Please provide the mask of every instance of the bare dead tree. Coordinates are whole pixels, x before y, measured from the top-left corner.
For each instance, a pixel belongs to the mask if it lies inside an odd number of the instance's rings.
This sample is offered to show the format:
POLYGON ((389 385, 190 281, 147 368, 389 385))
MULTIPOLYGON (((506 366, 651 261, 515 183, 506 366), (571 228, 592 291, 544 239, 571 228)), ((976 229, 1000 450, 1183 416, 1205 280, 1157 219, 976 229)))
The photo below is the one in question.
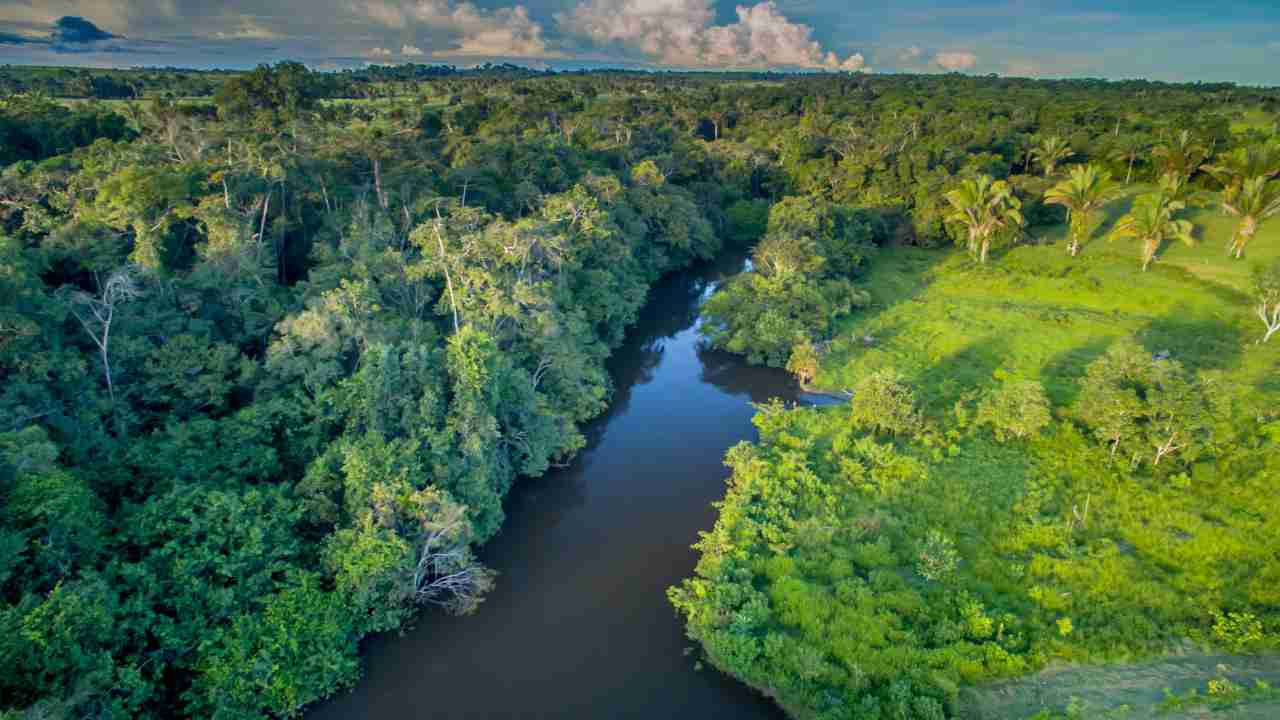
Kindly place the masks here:
POLYGON ((488 591, 493 587, 495 573, 474 560, 469 546, 465 540, 467 519, 462 505, 449 504, 441 513, 423 521, 419 558, 412 575, 413 597, 416 603, 434 604, 456 614, 465 614, 474 610, 488 591))
POLYGON ((436 220, 432 225, 433 231, 437 241, 441 264, 444 270, 451 305, 455 335, 459 332, 460 327, 458 317, 457 305, 447 256, 445 250, 441 229, 443 222, 438 203, 435 208, 436 220))
POLYGON ((115 403, 114 384, 110 361, 109 347, 116 309, 121 305, 141 296, 143 290, 138 286, 132 267, 126 266, 111 274, 102 286, 99 294, 95 296, 81 291, 74 292, 71 296, 71 311, 99 349, 100 357, 111 400, 115 403))

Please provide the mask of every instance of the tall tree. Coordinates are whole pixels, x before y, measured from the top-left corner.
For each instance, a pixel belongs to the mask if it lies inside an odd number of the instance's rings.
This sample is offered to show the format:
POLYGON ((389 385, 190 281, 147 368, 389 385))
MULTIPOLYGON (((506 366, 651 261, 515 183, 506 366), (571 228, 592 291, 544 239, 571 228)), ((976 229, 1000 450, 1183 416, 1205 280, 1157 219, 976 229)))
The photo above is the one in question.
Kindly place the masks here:
POLYGON ((1129 213, 1119 220, 1112 237, 1138 239, 1142 244, 1142 270, 1147 270, 1165 239, 1179 239, 1191 245, 1194 241, 1192 234, 1193 226, 1189 221, 1175 218, 1173 214, 1185 208, 1185 203, 1172 199, 1164 193, 1149 193, 1138 198, 1129 213))
POLYGON ((1020 229, 1025 223, 1021 210, 1021 202, 1014 196, 1011 186, 1005 181, 998 181, 987 175, 982 175, 975 179, 963 179, 957 188, 947 192, 945 196, 952 207, 946 217, 946 221, 963 224, 967 229, 967 240, 970 253, 977 253, 981 262, 986 263, 991 241, 1000 231, 1012 228, 1020 229))
POLYGON ((1231 215, 1237 217, 1239 221, 1228 248, 1228 253, 1233 253, 1236 258, 1242 257, 1246 246, 1256 234, 1261 223, 1280 213, 1280 182, 1270 180, 1264 176, 1258 176, 1243 181, 1239 189, 1234 192, 1224 191, 1223 209, 1231 215))
POLYGON ((1204 148, 1188 130, 1183 130, 1177 136, 1158 145, 1151 152, 1161 175, 1172 174, 1185 179, 1191 177, 1209 155, 1208 150, 1204 148))
POLYGON ((1128 134, 1118 138, 1110 156, 1112 160, 1124 162, 1126 166, 1125 185, 1131 182, 1135 164, 1150 149, 1150 143, 1146 136, 1137 134, 1128 134))
POLYGON ((1032 155, 1036 162, 1040 164, 1044 170, 1046 177, 1053 176, 1058 164, 1076 154, 1065 140, 1056 135, 1043 139, 1032 151, 1032 155))
POLYGON ((110 345, 117 309, 123 304, 139 297, 142 292, 130 268, 126 267, 111 274, 101 288, 99 294, 93 295, 80 291, 73 292, 71 296, 71 309, 78 321, 97 347, 110 397, 115 400, 113 375, 110 360, 110 345))
POLYGON ((1050 188, 1045 195, 1045 202, 1066 207, 1069 213, 1069 252, 1073 257, 1077 255, 1081 244, 1094 230, 1098 212, 1119 193, 1120 188, 1112 179, 1110 172, 1094 164, 1073 166, 1067 179, 1050 188))

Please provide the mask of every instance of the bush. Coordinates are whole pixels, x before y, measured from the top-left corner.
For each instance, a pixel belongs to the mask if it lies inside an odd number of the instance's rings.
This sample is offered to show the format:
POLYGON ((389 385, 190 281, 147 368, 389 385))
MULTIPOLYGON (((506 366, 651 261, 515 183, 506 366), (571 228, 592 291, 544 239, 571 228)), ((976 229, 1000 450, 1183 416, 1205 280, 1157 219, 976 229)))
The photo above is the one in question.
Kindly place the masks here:
POLYGON ((1036 434, 1051 421, 1050 405, 1042 385, 1036 381, 1009 379, 1003 382, 983 399, 978 407, 976 421, 978 425, 991 427, 999 440, 1003 441, 1009 437, 1021 439, 1036 434))
POLYGON ((922 418, 917 409, 914 391, 902 382, 899 374, 892 370, 883 370, 868 375, 856 385, 851 403, 850 421, 857 427, 871 430, 879 434, 912 435, 922 427, 922 418))

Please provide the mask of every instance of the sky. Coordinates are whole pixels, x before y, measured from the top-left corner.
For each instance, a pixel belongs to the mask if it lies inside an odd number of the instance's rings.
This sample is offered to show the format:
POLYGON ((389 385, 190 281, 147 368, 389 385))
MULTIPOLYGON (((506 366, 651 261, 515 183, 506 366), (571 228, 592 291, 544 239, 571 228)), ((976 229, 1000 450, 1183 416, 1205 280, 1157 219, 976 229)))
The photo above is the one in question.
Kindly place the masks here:
POLYGON ((1036 77, 1144 78, 1169 81, 1217 81, 1280 86, 1280 0, 956 0, 873 3, 856 0, 253 0, 0 0, 0 63, 97 66, 162 66, 242 68, 291 58, 320 70, 408 62, 467 65, 508 61, 536 68, 621 67, 693 69, 760 69, 875 72, 957 72, 1036 77))

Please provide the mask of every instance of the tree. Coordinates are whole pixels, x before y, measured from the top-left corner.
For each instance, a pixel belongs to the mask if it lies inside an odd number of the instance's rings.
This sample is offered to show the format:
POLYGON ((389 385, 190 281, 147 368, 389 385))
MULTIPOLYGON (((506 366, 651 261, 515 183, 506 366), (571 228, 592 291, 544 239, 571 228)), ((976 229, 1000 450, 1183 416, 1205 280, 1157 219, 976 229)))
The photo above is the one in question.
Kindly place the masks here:
POLYGON ((1177 361, 1157 359, 1133 340, 1126 339, 1117 343, 1103 356, 1089 366, 1071 413, 1089 428, 1097 438, 1107 444, 1112 457, 1121 457, 1136 466, 1149 461, 1153 468, 1174 454, 1180 453, 1189 463, 1204 444, 1208 427, 1208 405, 1204 385, 1189 376, 1177 361))
POLYGON ((1096 225, 1097 214, 1105 204, 1118 195, 1120 189, 1112 179, 1110 172, 1095 165, 1073 165, 1068 178, 1048 190, 1045 195, 1045 203, 1065 206, 1069 213, 1070 230, 1069 251, 1073 257, 1078 253, 1081 243, 1089 237, 1096 225))
POLYGON ((911 435, 922 427, 923 420, 916 406, 915 394, 911 388, 903 382, 901 375, 891 368, 866 375, 855 387, 850 403, 850 420, 856 426, 891 435, 911 435))
POLYGON ((999 440, 1003 440, 1008 436, 1021 439, 1036 434, 1051 421, 1050 406, 1042 385, 1036 381, 1012 379, 1004 379, 996 389, 985 396, 978 406, 976 420, 978 424, 991 426, 999 440))
POLYGON ((215 101, 219 115, 226 120, 241 121, 251 119, 260 114, 264 123, 295 119, 315 107, 320 96, 318 77, 300 63, 285 61, 273 66, 259 65, 254 71, 232 77, 216 92, 215 101))
POLYGON ((1124 184, 1128 185, 1131 181, 1135 163, 1150 149, 1150 142, 1145 135, 1129 134, 1117 139, 1116 146, 1113 150, 1110 157, 1115 161, 1124 162, 1127 166, 1124 184))
POLYGON ((1239 222, 1228 247, 1228 253, 1233 253, 1236 258, 1242 258, 1246 246, 1256 234, 1262 223, 1280 213, 1280 182, 1270 180, 1265 176, 1256 176, 1243 181, 1236 192, 1224 191, 1222 206, 1227 213, 1238 218, 1239 222))
POLYGON ((142 290, 138 285, 132 269, 127 266, 112 273, 103 285, 99 294, 95 296, 81 291, 74 291, 71 295, 71 308, 72 312, 99 350, 100 359, 111 399, 115 401, 114 384, 110 360, 110 340, 117 309, 125 303, 136 299, 142 295, 142 290))
POLYGON ((1256 305, 1256 313, 1266 329, 1261 342, 1267 342, 1275 333, 1280 332, 1280 259, 1272 261, 1269 265, 1260 265, 1254 268, 1253 276, 1256 305))
POLYGON ((1158 145, 1151 151, 1161 175, 1172 174, 1185 179, 1190 177, 1201 165, 1208 156, 1208 152, 1188 130, 1183 130, 1174 138, 1158 145))
POLYGON ((1224 200, 1230 202, 1246 180, 1257 177, 1274 178, 1280 174, 1280 147, 1268 144, 1262 144, 1253 146, 1238 148, 1231 152, 1219 154, 1214 163, 1201 165, 1201 169, 1213 176, 1223 186, 1224 200))
POLYGON ((1075 154, 1066 141, 1060 137, 1055 135, 1044 139, 1031 151, 1032 157, 1043 167, 1046 177, 1052 176, 1055 172, 1057 165, 1075 154))
POLYGON ((1117 238, 1132 238, 1142 242, 1142 270, 1146 271, 1164 241, 1170 239, 1182 240, 1188 244, 1194 243, 1192 222, 1174 218, 1174 214, 1186 207, 1183 202, 1171 199, 1163 193, 1150 193, 1139 197, 1128 214, 1119 220, 1111 236, 1117 238))
POLYGON ((952 208, 946 217, 947 222, 962 223, 967 229, 968 250, 972 254, 977 253, 982 263, 986 262, 990 245, 993 239, 1000 231, 1008 229, 1020 229, 1025 222, 1020 210, 1022 204, 1014 195, 1011 186, 1005 181, 997 181, 987 175, 982 175, 975 179, 963 179, 957 188, 947 192, 945 196, 952 208))
POLYGON ((820 357, 816 348, 810 340, 805 339, 793 347, 786 367, 787 371, 796 376, 802 388, 807 386, 817 374, 820 368, 820 357))

